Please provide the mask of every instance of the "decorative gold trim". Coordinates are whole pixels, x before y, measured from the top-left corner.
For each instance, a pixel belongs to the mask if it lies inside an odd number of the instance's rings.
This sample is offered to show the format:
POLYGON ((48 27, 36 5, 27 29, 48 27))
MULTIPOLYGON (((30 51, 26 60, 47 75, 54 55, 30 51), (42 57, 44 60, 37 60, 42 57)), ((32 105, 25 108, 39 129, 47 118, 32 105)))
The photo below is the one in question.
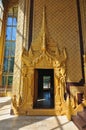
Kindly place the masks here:
POLYGON ((12 98, 12 108, 15 114, 19 114, 36 115, 59 115, 66 114, 66 103, 64 99, 65 90, 66 76, 66 64, 67 56, 66 51, 64 48, 61 52, 58 48, 57 45, 50 37, 47 31, 46 22, 45 6, 43 9, 43 15, 41 31, 40 32, 37 39, 34 41, 32 43, 29 51, 26 51, 25 47, 24 49, 23 47, 22 60, 22 77, 21 75, 22 81, 22 87, 21 85, 19 89, 20 95, 19 93, 19 97, 17 100, 17 95, 13 95, 15 96, 12 98), (36 68, 41 69, 50 69, 50 68, 54 69, 54 98, 55 108, 51 110, 52 109, 47 109, 43 110, 43 109, 40 110, 33 109, 34 97, 35 90, 34 85, 34 71, 36 68), (37 111, 39 110, 39 114, 37 111))

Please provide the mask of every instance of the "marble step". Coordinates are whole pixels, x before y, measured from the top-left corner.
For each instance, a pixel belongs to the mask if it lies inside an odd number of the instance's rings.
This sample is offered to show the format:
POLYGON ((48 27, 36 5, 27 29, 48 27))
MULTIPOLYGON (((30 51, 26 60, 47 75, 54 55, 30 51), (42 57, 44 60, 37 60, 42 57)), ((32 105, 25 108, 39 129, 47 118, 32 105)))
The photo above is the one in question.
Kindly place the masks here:
POLYGON ((86 111, 82 111, 84 112, 79 112, 78 115, 80 118, 86 122, 86 111))
POLYGON ((79 129, 80 130, 86 130, 86 122, 83 118, 82 120, 81 114, 81 112, 79 116, 79 114, 76 116, 72 116, 72 120, 74 123, 79 129))

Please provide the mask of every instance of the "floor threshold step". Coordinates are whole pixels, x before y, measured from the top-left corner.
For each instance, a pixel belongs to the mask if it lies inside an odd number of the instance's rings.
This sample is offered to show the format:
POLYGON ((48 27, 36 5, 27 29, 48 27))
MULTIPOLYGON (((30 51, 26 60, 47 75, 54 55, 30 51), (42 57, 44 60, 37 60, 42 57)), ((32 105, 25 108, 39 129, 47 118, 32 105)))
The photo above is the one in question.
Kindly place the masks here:
POLYGON ((74 116, 73 115, 72 120, 79 129, 80 130, 86 130, 86 121, 82 120, 82 118, 78 115, 76 116, 74 116))

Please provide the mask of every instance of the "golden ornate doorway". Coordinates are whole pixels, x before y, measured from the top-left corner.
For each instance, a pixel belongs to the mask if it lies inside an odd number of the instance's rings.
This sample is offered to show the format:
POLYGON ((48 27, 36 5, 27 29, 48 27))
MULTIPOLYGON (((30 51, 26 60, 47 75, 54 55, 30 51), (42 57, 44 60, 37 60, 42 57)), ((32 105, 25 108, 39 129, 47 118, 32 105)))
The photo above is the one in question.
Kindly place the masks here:
MULTIPOLYGON (((25 50, 25 48, 23 48, 22 59, 22 69, 21 74, 22 84, 19 89, 19 95, 14 95, 13 99, 12 100, 12 109, 15 114, 38 115, 58 115, 65 114, 66 110, 66 102, 64 98, 65 91, 66 91, 65 87, 66 79, 66 61, 67 57, 65 49, 64 49, 60 51, 58 48, 58 45, 50 38, 49 40, 49 34, 47 33, 46 24, 45 14, 45 10, 43 10, 43 17, 41 30, 39 34, 37 39, 31 43, 31 45, 29 51, 25 50), (51 94, 49 89, 47 86, 47 88, 49 91, 49 92, 52 96, 53 103, 50 102, 52 107, 45 105, 47 108, 45 106, 45 110, 43 104, 41 105, 37 108, 37 104, 38 96, 43 93, 45 88, 44 81, 46 79, 47 79, 49 85, 49 80, 51 80, 50 83, 54 87, 50 87, 50 89, 53 89, 51 94), (42 87, 39 86, 41 86, 42 83, 42 87), (18 96, 18 101, 17 99, 18 96), (42 77, 41 75, 42 73, 42 77), (41 91, 42 89, 42 93, 41 91)), ((46 100, 46 98, 43 99, 46 100)))

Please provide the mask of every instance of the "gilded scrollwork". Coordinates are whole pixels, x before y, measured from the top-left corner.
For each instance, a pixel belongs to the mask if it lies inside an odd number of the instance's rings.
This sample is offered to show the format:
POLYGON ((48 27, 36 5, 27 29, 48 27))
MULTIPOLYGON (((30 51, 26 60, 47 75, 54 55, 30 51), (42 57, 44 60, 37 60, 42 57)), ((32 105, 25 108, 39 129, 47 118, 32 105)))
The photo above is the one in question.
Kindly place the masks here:
POLYGON ((17 103, 16 96, 15 94, 12 99, 13 106, 16 107, 17 107, 17 103))
POLYGON ((12 100, 12 108, 15 114, 19 113, 18 112, 18 107, 17 102, 16 95, 13 95, 12 100))
POLYGON ((60 99, 62 103, 64 101, 64 97, 66 89, 65 87, 66 79, 66 69, 65 64, 62 66, 58 66, 60 67, 55 68, 55 74, 57 78, 58 82, 58 86, 55 87, 57 87, 56 91, 59 91, 60 99))
MULTIPOLYGON (((32 72, 30 68, 29 70, 25 64, 24 63, 22 70, 23 84, 23 92, 22 90, 24 101, 27 102, 28 102, 29 105, 28 108, 32 108, 32 103, 33 99, 32 94, 32 89, 31 88, 32 84, 33 80, 32 82, 33 78, 33 70, 32 72)), ((26 104, 27 103, 25 103, 25 104, 26 104)))
MULTIPOLYGON (((55 111, 60 114, 61 114, 63 109, 62 109, 64 102, 64 95, 66 90, 65 86, 66 80, 66 60, 67 58, 65 49, 63 49, 60 53, 60 50, 58 48, 56 43, 53 43, 55 42, 50 40, 48 35, 50 34, 46 33, 47 30, 46 29, 45 23, 46 25, 45 16, 45 12, 43 12, 43 18, 41 30, 39 34, 40 34, 37 39, 33 42, 31 44, 29 51, 28 51, 23 48, 22 59, 22 68, 21 73, 22 85, 21 83, 19 90, 20 88, 20 94, 22 98, 22 102, 20 104, 19 102, 19 107, 20 113, 22 110, 24 114, 25 112, 29 113, 33 113, 34 109, 33 108, 34 98, 35 88, 34 83, 35 79, 34 73, 35 69, 53 69, 54 71, 54 80, 55 84, 54 87, 55 93, 54 97, 55 101, 55 107, 54 114, 55 112, 55 111)), ((16 100, 14 97, 13 104, 15 106, 17 106, 16 101, 16 100)), ((43 11, 45 11, 44 9, 43 11)))

